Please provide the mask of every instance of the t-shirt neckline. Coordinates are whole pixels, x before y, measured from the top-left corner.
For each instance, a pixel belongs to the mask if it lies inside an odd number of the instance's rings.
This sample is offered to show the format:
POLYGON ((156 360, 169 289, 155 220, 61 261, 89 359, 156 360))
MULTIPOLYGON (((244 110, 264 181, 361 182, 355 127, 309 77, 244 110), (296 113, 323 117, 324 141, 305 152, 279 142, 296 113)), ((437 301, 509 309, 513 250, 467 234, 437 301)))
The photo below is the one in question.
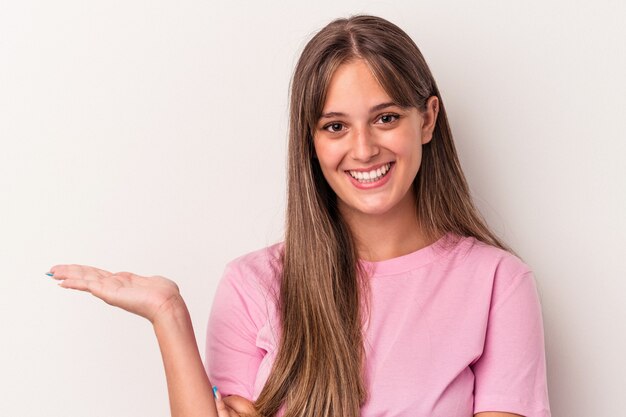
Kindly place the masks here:
POLYGON ((398 274, 418 268, 430 263, 456 247, 458 243, 451 248, 447 249, 445 244, 450 242, 455 236, 452 232, 447 232, 436 241, 429 245, 405 255, 380 261, 374 261, 358 260, 367 272, 368 270, 371 276, 390 275, 398 274))

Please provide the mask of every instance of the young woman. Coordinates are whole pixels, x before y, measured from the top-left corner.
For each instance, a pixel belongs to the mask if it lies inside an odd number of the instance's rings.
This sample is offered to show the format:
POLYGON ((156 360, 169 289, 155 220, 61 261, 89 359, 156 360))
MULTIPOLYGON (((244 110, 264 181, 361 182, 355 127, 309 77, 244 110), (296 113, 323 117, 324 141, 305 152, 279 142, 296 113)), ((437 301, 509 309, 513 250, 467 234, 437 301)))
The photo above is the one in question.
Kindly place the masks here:
POLYGON ((173 416, 283 416, 330 417, 385 416, 462 417, 549 416, 541 311, 532 271, 491 232, 474 206, 458 160, 439 91, 421 53, 405 32, 386 20, 368 15, 332 21, 308 42, 297 64, 291 88, 288 197, 285 241, 234 260, 227 267, 216 294, 207 330, 206 368, 202 365, 187 310, 175 283, 163 277, 142 277, 127 272, 114 274, 88 266, 58 265, 50 270, 63 287, 87 291, 108 302, 151 320, 162 352, 173 416), (214 401, 211 382, 221 391, 214 401))

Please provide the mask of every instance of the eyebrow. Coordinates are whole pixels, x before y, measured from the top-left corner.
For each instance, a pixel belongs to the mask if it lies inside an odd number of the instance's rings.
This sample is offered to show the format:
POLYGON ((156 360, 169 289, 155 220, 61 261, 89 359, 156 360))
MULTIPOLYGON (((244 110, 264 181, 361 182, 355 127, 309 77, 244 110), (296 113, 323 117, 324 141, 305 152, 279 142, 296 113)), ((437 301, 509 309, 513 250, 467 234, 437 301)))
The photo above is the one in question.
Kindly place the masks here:
MULTIPOLYGON (((374 106, 371 108, 369 112, 372 113, 393 106, 398 106, 398 104, 394 102, 386 102, 374 106)), ((341 112, 328 112, 328 113, 321 114, 320 119, 337 117, 346 116, 346 114, 341 112)))

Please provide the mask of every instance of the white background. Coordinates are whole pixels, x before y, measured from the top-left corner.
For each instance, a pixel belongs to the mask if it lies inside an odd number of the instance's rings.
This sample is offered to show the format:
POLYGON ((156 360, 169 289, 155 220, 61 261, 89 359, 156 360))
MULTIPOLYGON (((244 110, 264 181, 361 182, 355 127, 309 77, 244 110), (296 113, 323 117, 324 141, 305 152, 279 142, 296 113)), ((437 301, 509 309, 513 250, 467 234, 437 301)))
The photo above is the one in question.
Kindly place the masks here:
POLYGON ((313 33, 334 18, 364 11, 386 17, 407 31, 421 48, 440 86, 462 163, 477 203, 490 223, 534 270, 543 306, 551 403, 554 417, 621 416, 626 408, 626 308, 623 303, 626 287, 626 195, 625 142, 626 75, 626 7, 622 1, 369 1, 261 2, 56 0, 0 2, 0 389, 0 416, 169 416, 166 388, 158 347, 148 322, 85 294, 57 287, 44 273, 55 263, 77 263, 147 275, 159 274, 177 280, 188 303, 202 352, 205 326, 216 285, 228 260, 281 239, 284 215, 288 82, 299 53, 313 33))

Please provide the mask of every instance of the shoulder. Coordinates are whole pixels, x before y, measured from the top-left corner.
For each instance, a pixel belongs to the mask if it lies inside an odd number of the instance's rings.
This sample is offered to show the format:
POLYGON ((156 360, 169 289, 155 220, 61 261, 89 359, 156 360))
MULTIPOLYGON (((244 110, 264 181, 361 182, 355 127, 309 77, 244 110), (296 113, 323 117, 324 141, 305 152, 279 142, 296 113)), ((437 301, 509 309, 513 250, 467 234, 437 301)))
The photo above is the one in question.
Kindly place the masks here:
POLYGON ((480 241, 473 237, 463 237, 464 244, 467 249, 467 259, 468 263, 478 268, 487 269, 492 270, 495 275, 520 276, 531 272, 531 268, 520 258, 516 255, 504 249, 480 241))
POLYGON ((260 274, 265 274, 269 272, 275 272, 276 268, 280 268, 282 255, 284 246, 284 242, 280 242, 242 255, 228 262, 227 268, 234 269, 247 273, 260 274))
POLYGON ((276 291, 282 268, 282 254, 285 243, 281 242, 247 253, 236 258, 227 263, 222 281, 227 281, 231 285, 247 292, 260 292, 267 296, 267 291, 276 291))
POLYGON ((487 244, 472 237, 463 237, 459 243, 455 256, 457 264, 462 274, 471 280, 472 285, 483 290, 492 297, 492 301, 506 299, 514 292, 524 293, 530 296, 534 296, 536 285, 533 271, 529 265, 516 255, 504 249, 487 244))
POLYGON ((282 244, 274 245, 245 254, 234 259, 227 263, 214 295, 211 318, 212 323, 216 323, 221 319, 228 321, 236 317, 247 322, 254 324, 254 329, 261 329, 271 315, 275 314, 276 306, 278 301, 282 244))

